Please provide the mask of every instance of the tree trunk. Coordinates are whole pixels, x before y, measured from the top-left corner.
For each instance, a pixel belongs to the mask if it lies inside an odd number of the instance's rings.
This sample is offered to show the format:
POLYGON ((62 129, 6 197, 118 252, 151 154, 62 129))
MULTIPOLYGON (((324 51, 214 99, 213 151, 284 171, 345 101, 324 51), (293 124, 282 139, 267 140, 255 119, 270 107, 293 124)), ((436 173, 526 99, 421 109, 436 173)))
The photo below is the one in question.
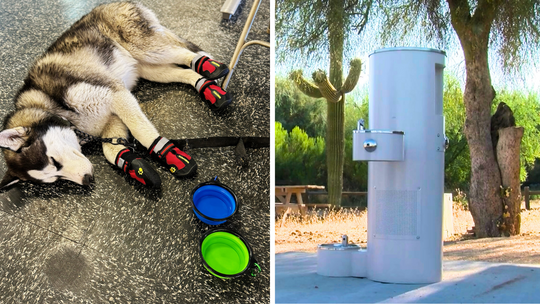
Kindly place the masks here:
POLYGON ((466 83, 464 95, 464 101, 466 109, 465 134, 470 148, 471 168, 471 180, 469 198, 469 206, 475 225, 475 232, 477 237, 492 237, 501 235, 498 227, 502 209, 502 199, 500 195, 501 176, 495 156, 490 133, 490 114, 494 93, 491 82, 488 64, 488 39, 470 37, 466 39, 461 39, 466 59, 466 83))
MULTIPOLYGON (((326 153, 328 173, 327 178, 328 202, 333 205, 337 206, 341 206, 341 197, 343 182, 344 146, 344 98, 336 103, 327 101, 327 138, 326 153)), ((330 67, 329 80, 338 92, 343 84, 343 72, 342 67, 344 39, 344 0, 330 0, 329 4, 329 8, 327 16, 330 59, 330 67)))
POLYGON ((497 146, 497 161, 499 165, 502 180, 503 214, 502 224, 500 226, 502 234, 507 236, 520 234, 520 211, 521 207, 520 184, 520 148, 522 136, 524 131, 523 127, 510 127, 498 130, 499 138, 497 146))
POLYGON ((494 97, 494 91, 491 85, 491 81, 488 62, 488 46, 491 27, 501 0, 479 0, 474 8, 470 5, 468 0, 446 0, 450 9, 452 25, 458 36, 465 56, 466 72, 466 82, 464 96, 464 101, 466 110, 465 133, 469 145, 471 162, 471 180, 469 198, 469 206, 475 225, 475 232, 477 237, 500 236, 499 227, 502 210, 502 198, 500 194, 501 178, 491 139, 490 115, 491 107, 494 97), (474 14, 470 15, 473 8, 474 14))

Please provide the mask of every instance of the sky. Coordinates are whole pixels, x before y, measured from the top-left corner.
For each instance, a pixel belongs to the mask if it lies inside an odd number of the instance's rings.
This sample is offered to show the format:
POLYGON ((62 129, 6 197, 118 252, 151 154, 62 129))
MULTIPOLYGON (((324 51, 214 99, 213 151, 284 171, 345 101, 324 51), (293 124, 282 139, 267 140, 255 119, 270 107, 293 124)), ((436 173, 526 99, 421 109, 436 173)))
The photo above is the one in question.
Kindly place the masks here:
MULTIPOLYGON (((505 90, 516 90, 540 94, 540 60, 531 60, 528 64, 521 66, 518 72, 514 75, 509 75, 503 72, 495 50, 490 47, 489 56, 490 70, 492 79, 492 83, 496 91, 505 90)), ((441 49, 446 52, 447 58, 445 72, 453 75, 459 79, 463 89, 464 87, 466 75, 465 70, 465 62, 463 53, 456 34, 452 29, 452 35, 444 48, 439 47, 433 42, 426 41, 420 37, 415 37, 410 41, 394 45, 387 45, 384 47, 398 47, 402 46, 413 47, 425 47, 437 49, 441 49)), ((348 71, 347 62, 352 58, 360 58, 363 63, 363 67, 360 80, 352 95, 354 96, 367 91, 368 77, 368 56, 376 50, 382 48, 381 46, 366 46, 365 40, 369 40, 377 29, 371 28, 367 28, 362 36, 350 35, 349 49, 345 55, 347 59, 343 60, 345 65, 344 70, 345 78, 348 71)), ((282 62, 276 60, 276 72, 277 76, 286 77, 292 70, 303 69, 305 79, 311 80, 311 73, 318 68, 328 71, 328 61, 327 56, 320 56, 324 58, 317 61, 308 62, 302 58, 294 57, 288 57, 282 62)), ((276 49, 276 55, 280 50, 276 49)))

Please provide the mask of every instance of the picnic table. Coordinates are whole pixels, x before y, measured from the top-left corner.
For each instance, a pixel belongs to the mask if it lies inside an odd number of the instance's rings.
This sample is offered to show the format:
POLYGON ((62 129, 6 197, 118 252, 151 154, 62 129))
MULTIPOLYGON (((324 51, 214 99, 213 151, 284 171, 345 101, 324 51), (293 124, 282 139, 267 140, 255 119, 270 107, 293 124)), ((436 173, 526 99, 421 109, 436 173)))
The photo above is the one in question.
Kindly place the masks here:
POLYGON ((289 186, 275 186, 275 195, 279 202, 275 203, 276 210, 276 214, 278 214, 285 209, 284 219, 287 214, 293 211, 297 211, 304 215, 307 208, 307 205, 303 203, 302 194, 307 192, 309 190, 321 190, 325 189, 324 186, 312 185, 293 185, 289 186), (296 199, 296 203, 291 203, 291 199, 294 195, 296 199))

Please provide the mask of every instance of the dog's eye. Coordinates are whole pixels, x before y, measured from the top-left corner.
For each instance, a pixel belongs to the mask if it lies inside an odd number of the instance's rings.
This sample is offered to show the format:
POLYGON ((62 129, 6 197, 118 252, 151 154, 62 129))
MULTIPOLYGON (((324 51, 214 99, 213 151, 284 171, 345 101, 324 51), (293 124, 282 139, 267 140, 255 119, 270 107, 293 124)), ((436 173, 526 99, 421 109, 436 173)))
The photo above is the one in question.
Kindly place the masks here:
POLYGON ((63 166, 57 161, 52 157, 51 156, 51 160, 54 166, 56 167, 57 171, 61 170, 63 166))

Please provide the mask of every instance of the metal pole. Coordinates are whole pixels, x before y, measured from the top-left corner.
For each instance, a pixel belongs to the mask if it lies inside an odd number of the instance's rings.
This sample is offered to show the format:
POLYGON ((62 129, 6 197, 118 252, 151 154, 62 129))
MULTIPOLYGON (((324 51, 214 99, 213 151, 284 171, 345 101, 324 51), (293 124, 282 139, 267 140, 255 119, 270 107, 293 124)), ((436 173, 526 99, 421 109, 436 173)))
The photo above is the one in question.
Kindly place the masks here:
POLYGON ((248 46, 255 43, 265 46, 270 47, 270 44, 265 42, 259 41, 253 41, 248 44, 246 42, 247 37, 257 12, 260 5, 260 0, 254 0, 253 5, 246 21, 242 32, 240 36, 233 56, 229 65, 230 70, 226 77, 222 83, 222 88, 226 89, 233 73, 235 69, 240 55, 244 47, 248 46))

